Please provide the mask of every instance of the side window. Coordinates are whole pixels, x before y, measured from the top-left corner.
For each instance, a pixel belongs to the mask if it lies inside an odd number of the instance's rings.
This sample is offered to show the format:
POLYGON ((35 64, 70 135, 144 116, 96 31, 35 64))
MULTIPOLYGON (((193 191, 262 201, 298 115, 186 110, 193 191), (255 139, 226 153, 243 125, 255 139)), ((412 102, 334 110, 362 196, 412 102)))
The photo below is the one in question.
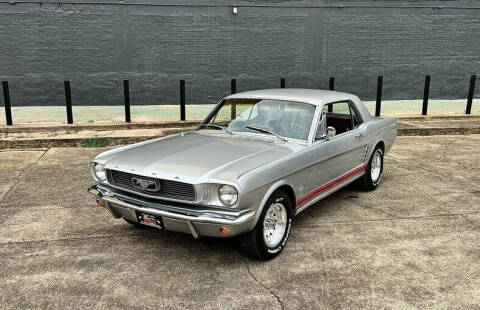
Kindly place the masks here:
POLYGON ((351 115, 353 123, 353 128, 357 128, 360 124, 361 123, 360 119, 357 114, 356 110, 351 102, 350 105, 351 115))
POLYGON ((346 101, 342 102, 338 102, 331 104, 332 108, 331 107, 331 112, 329 112, 328 105, 324 105, 323 108, 323 112, 327 113, 334 114, 344 115, 349 117, 350 115, 350 110, 349 103, 346 101))
MULTIPOLYGON (((322 106, 322 111, 326 116, 326 127, 333 127, 335 130, 337 135, 344 133, 353 129, 355 125, 352 119, 352 113, 353 109, 351 109, 349 101, 342 101, 338 102, 332 103, 322 106)), ((358 124, 358 117, 357 119, 357 126, 358 124)))

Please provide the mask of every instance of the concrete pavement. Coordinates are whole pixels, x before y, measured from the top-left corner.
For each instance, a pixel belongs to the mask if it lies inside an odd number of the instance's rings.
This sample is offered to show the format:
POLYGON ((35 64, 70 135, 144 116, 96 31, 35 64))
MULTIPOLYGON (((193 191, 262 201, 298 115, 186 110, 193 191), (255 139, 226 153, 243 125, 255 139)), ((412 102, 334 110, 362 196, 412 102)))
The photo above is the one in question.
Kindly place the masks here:
POLYGON ((480 135, 462 136, 399 137, 392 151, 386 158, 382 184, 373 192, 363 192, 350 188, 338 192, 308 209, 296 218, 288 245, 280 257, 268 262, 259 262, 239 253, 234 241, 203 238, 197 241, 188 235, 132 227, 120 220, 115 220, 103 209, 98 208, 85 189, 92 183, 88 170, 88 161, 106 148, 55 148, 0 152, 0 309, 34 308, 49 309, 103 309, 110 308, 135 309, 222 308, 263 309, 388 308, 398 309, 421 308, 480 308, 480 135))

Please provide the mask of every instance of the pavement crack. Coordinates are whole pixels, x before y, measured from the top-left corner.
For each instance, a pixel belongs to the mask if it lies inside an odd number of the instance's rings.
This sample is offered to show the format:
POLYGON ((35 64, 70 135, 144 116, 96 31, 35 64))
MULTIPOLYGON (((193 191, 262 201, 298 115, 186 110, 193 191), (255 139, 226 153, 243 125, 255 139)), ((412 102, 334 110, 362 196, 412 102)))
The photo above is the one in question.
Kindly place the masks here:
POLYGON ((447 155, 446 154, 448 150, 448 144, 444 146, 443 157, 445 160, 447 157, 447 155))
POLYGON ((14 190, 19 182, 20 182, 30 169, 38 163, 45 155, 50 149, 51 148, 47 148, 41 156, 34 162, 26 167, 23 171, 23 172, 8 190, 0 197, 0 201, 1 201, 8 197, 8 194, 14 190))
POLYGON ((445 178, 456 182, 466 187, 469 186, 473 188, 478 190, 480 188, 476 186, 469 183, 468 182, 468 181, 461 180, 457 178, 450 175, 450 176, 445 175, 434 171, 430 169, 419 165, 420 166, 416 166, 421 169, 429 172, 433 175, 445 178))
POLYGON ((244 258, 243 261, 247 270, 247 271, 249 274, 254 280, 256 282, 262 286, 265 289, 273 296, 275 297, 282 310, 285 309, 284 305, 282 301, 278 295, 272 289, 267 286, 262 282, 254 275, 250 269, 248 264, 246 260, 244 258))
POLYGON ((392 214, 383 210, 374 208, 370 206, 364 204, 358 201, 356 201, 352 198, 347 198, 350 202, 364 208, 379 212, 394 218, 396 218, 396 215, 394 214, 392 214))
POLYGON ((323 221, 316 223, 304 223, 296 224, 300 227, 317 226, 321 226, 327 224, 352 224, 372 222, 390 221, 409 220, 435 219, 445 217, 453 217, 457 216, 460 217, 464 217, 468 215, 480 214, 480 210, 478 211, 464 212, 456 213, 436 214, 430 215, 414 216, 406 217, 384 218, 378 218, 358 220, 333 221, 323 221))
MULTIPOLYGON (((465 186, 469 186, 477 190, 480 189, 480 188, 465 181, 452 176, 445 175, 434 171, 422 165, 415 165, 413 166, 417 167, 422 170, 427 171, 433 175, 451 180, 457 183, 461 184, 465 186)), ((386 156, 399 161, 400 162, 409 162, 406 160, 400 159, 393 156, 389 155, 386 155, 386 156)), ((449 146, 445 146, 443 156, 445 159, 449 159, 446 157, 446 153, 449 146)))
POLYGON ((35 243, 40 243, 59 242, 80 241, 96 239, 104 239, 121 237, 125 237, 134 236, 132 237, 140 236, 144 236, 144 234, 138 233, 122 233, 124 234, 106 235, 96 235, 77 237, 54 238, 50 239, 40 239, 32 240, 16 241, 0 242, 0 244, 5 246, 18 245, 23 245, 35 243))
POLYGON ((390 154, 386 154, 385 157, 388 157, 394 159, 394 160, 402 162, 403 160, 394 156, 393 156, 390 154))

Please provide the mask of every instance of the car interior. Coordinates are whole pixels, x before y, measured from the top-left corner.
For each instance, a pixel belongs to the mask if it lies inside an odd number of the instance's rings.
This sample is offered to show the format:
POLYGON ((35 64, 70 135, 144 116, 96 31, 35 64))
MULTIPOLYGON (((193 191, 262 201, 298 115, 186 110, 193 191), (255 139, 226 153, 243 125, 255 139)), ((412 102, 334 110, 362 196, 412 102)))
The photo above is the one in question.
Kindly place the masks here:
POLYGON ((351 106, 349 102, 345 101, 330 104, 323 107, 323 111, 326 115, 327 127, 333 127, 336 131, 336 135, 346 132, 355 128, 360 124, 360 122, 356 112, 351 106))

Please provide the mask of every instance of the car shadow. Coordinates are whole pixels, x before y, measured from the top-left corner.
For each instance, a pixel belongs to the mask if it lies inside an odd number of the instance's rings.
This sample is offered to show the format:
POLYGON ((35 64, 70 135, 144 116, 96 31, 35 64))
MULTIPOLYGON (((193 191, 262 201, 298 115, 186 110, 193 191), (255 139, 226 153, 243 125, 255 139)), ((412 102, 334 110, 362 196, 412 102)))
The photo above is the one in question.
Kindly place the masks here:
MULTIPOLYGON (((239 237, 227 238, 201 237, 198 240, 189 234, 177 232, 160 230, 146 226, 131 227, 131 229, 136 231, 135 238, 135 242, 143 244, 145 246, 151 246, 152 242, 158 241, 164 243, 172 253, 179 252, 183 253, 186 251, 191 255, 225 256, 234 257, 241 260, 256 261, 249 257, 241 248, 239 244, 239 237)), ((293 234, 295 231, 295 226, 300 225, 304 220, 318 218, 330 213, 336 208, 346 199, 356 198, 358 192, 354 186, 350 185, 335 192, 308 208, 297 216, 293 222, 293 234)), ((157 251, 159 255, 166 250, 160 246, 157 251)), ((228 260, 222 260, 224 264, 229 264, 228 260)))

